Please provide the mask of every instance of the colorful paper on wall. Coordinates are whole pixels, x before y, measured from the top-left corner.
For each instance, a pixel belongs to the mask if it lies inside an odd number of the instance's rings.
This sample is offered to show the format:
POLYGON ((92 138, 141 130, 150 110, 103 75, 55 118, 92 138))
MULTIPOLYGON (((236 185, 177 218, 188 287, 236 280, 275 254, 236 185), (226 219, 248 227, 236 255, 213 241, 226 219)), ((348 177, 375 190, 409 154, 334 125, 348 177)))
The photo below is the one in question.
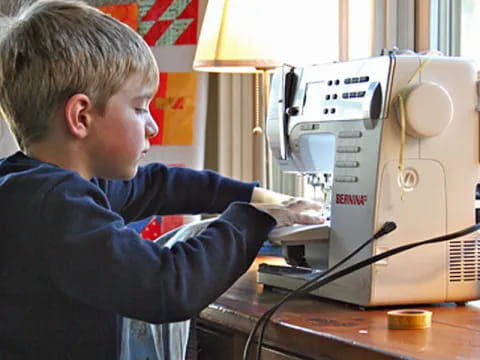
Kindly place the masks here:
POLYGON ((198 0, 138 0, 139 8, 139 32, 150 46, 183 45, 192 45, 197 43, 198 0))
POLYGON ((98 9, 110 15, 128 25, 138 32, 138 24, 139 10, 138 5, 135 1, 135 3, 112 5, 99 6, 98 9))
MULTIPOLYGON (((149 218, 130 224, 129 226, 134 229, 140 234, 142 238, 153 241, 157 239, 162 235, 176 228, 185 224, 185 219, 183 215, 169 215, 167 216, 153 216, 149 218)), ((168 163, 167 166, 173 166, 182 167, 186 165, 179 163, 168 163)))
POLYGON ((160 236, 184 224, 184 217, 181 215, 171 215, 169 216, 156 216, 152 217, 141 231, 140 235, 145 239, 154 241, 160 236))
POLYGON ((156 145, 193 145, 193 134, 195 110, 195 98, 197 83, 197 74, 194 72, 186 72, 184 73, 160 73, 160 83, 159 88, 152 101, 150 107, 151 113, 159 128, 159 134, 150 140, 150 143, 156 145))

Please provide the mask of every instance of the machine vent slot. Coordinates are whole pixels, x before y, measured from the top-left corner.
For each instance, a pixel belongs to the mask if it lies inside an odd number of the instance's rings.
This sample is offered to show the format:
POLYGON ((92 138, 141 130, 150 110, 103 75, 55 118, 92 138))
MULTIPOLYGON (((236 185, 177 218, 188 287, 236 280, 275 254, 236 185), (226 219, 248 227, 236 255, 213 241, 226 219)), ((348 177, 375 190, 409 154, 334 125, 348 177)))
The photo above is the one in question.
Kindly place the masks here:
POLYGON ((449 282, 471 282, 480 280, 480 239, 473 239, 469 240, 453 240, 449 242, 449 282))

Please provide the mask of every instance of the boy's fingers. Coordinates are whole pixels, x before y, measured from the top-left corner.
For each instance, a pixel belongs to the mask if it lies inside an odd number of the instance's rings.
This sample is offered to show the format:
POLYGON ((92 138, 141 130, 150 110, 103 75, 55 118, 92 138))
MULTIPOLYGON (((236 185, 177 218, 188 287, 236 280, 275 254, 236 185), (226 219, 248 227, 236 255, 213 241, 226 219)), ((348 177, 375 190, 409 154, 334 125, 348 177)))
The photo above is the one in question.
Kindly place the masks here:
POLYGON ((299 224, 309 225, 316 224, 323 224, 326 220, 322 217, 317 215, 313 215, 300 213, 296 213, 296 216, 294 220, 294 223, 299 224))
POLYGON ((318 202, 300 198, 293 198, 282 203, 282 205, 286 206, 288 208, 293 211, 315 210, 320 210, 323 208, 322 204, 318 202))

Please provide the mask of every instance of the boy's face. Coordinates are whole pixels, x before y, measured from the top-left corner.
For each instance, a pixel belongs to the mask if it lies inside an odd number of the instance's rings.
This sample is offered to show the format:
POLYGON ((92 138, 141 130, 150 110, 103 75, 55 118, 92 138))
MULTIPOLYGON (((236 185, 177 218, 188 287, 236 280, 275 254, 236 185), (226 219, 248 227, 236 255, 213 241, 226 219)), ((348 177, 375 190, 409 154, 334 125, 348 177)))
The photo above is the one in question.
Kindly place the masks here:
POLYGON ((96 116, 92 124, 92 136, 90 140, 90 163, 93 176, 108 179, 130 179, 136 174, 139 161, 143 158, 150 146, 148 139, 156 135, 158 131, 157 125, 151 116, 149 110, 149 104, 153 96, 152 89, 146 87, 142 76, 135 74, 128 78, 123 87, 107 101, 104 114, 96 116))

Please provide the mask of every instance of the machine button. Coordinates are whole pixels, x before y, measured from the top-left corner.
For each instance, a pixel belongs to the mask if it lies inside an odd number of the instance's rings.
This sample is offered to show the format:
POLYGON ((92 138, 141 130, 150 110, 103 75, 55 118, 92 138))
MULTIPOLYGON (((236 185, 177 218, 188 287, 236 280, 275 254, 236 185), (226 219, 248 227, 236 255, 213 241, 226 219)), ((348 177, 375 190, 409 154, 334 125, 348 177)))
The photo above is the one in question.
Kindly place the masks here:
POLYGON ((369 76, 361 76, 360 78, 360 82, 368 82, 369 80, 369 76))
POLYGON ((358 83, 360 80, 360 78, 358 77, 354 77, 351 79, 351 83, 358 83))
POLYGON ((301 130, 307 130, 305 131, 311 130, 313 129, 313 125, 311 124, 302 124, 300 127, 301 130))
POLYGON ((341 131, 338 133, 338 137, 341 138, 358 138, 362 137, 362 133, 361 131, 357 131, 353 130, 354 131, 341 131))
POLYGON ((360 152, 361 149, 360 146, 338 146, 337 148, 337 152, 340 153, 356 153, 360 152))
POLYGON ((351 78, 346 78, 344 81, 345 84, 350 84, 351 82, 351 78))
POLYGON ((336 161, 335 164, 336 167, 341 168, 355 168, 359 167, 359 162, 357 161, 336 161))
POLYGON ((358 182, 358 178, 357 176, 343 175, 337 175, 339 176, 335 176, 334 179, 335 182, 347 182, 351 183, 358 182))

